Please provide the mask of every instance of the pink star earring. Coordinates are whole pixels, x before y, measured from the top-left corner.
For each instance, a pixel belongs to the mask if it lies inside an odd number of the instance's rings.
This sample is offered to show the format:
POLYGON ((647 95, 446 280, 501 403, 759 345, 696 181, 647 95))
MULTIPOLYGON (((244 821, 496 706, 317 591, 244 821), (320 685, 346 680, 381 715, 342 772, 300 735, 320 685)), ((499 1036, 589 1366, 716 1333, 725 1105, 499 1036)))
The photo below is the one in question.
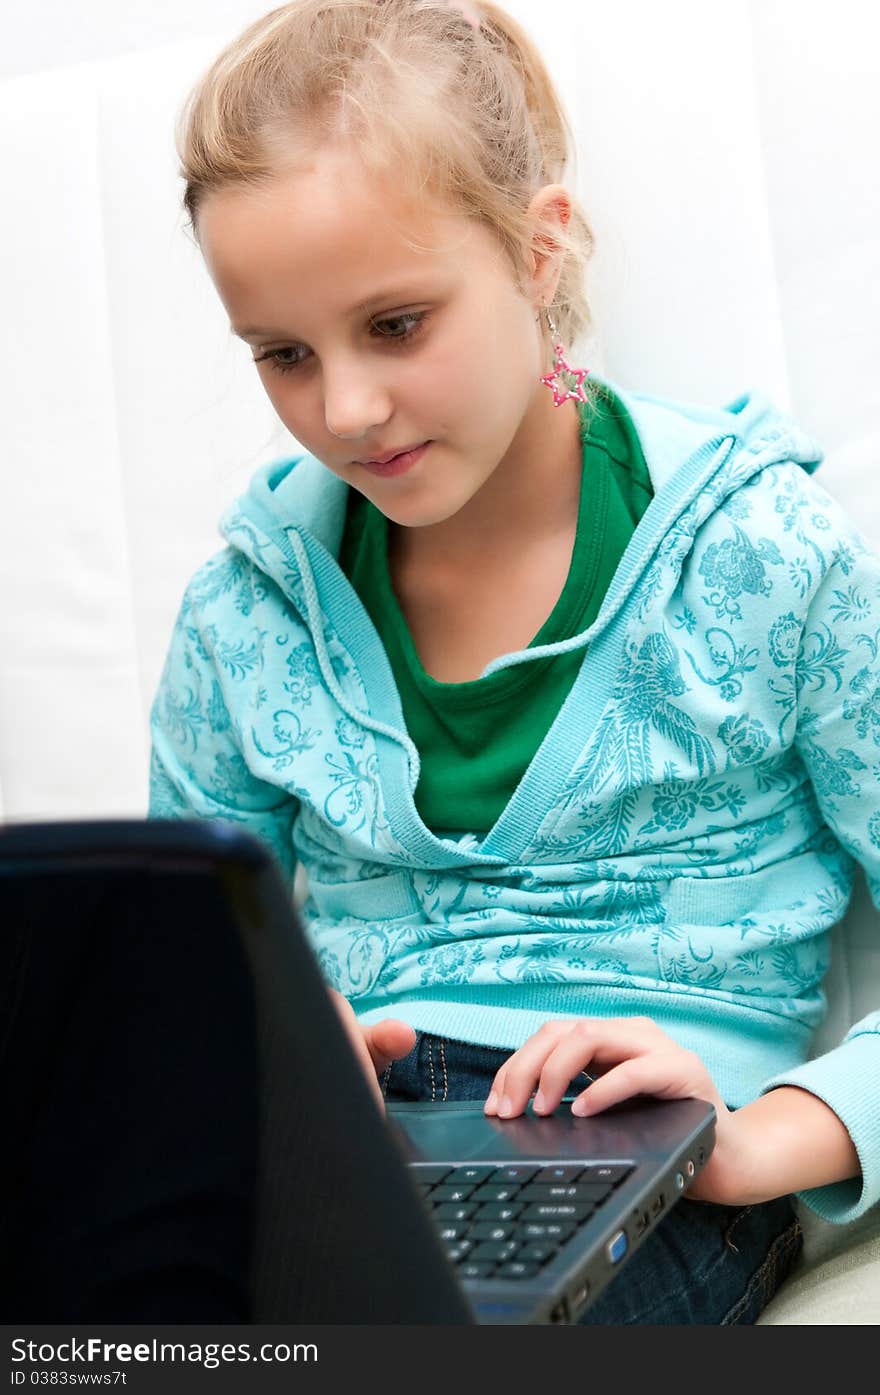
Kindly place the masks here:
MULTIPOLYGON (((552 372, 541 377, 540 382, 553 389, 555 407, 559 406, 569 399, 587 402, 587 397, 583 384, 590 371, 570 367, 564 356, 564 347, 560 342, 556 342, 554 367, 552 372), (561 378, 563 390, 558 386, 561 378)), ((551 316, 548 308, 544 306, 551 334, 555 340, 558 335, 558 329, 551 316)))

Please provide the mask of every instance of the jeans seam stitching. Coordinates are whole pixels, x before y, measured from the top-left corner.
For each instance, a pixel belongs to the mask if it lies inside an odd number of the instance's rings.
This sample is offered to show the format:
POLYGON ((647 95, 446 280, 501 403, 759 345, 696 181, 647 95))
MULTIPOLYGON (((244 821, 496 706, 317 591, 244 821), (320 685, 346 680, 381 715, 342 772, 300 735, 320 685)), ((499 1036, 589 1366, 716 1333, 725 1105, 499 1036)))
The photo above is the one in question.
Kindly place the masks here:
POLYGON ((436 1087, 433 1060, 433 1038, 427 1037, 428 1059, 431 1083, 431 1101, 435 1103, 436 1097, 436 1087))
POLYGON ((732 1238, 734 1232, 737 1226, 750 1214, 753 1209, 753 1205, 747 1205, 736 1213, 724 1233, 724 1239, 726 1246, 734 1252, 739 1253, 738 1247, 734 1242, 732 1238))
MULTIPOLYGON (((706 1285, 718 1266, 726 1261, 723 1250, 706 1269, 700 1271, 694 1282, 686 1282, 679 1288, 641 1310, 638 1319, 639 1323, 651 1322, 650 1315, 662 1309, 667 1303, 688 1295, 696 1284, 706 1285)), ((777 1237, 761 1264, 763 1268, 774 1247, 785 1241, 786 1251, 794 1246, 801 1233, 801 1227, 796 1219, 785 1233, 777 1237)), ((735 1318, 751 1295, 748 1287, 745 1293, 720 1321, 720 1325, 728 1324, 735 1318)), ((756 1275, 753 1275, 750 1285, 754 1282, 756 1275)))
POLYGON ((737 1302, 722 1319, 720 1325, 731 1325, 746 1308, 760 1284, 764 1308, 773 1294, 768 1293, 768 1281, 771 1273, 775 1277, 781 1262, 793 1248, 801 1233, 801 1227, 796 1219, 791 1226, 773 1242, 759 1269, 752 1275, 745 1290, 737 1302))
POLYGON ((439 1043, 440 1056, 443 1074, 443 1091, 442 1100, 446 1103, 448 1096, 448 1077, 445 1053, 445 1043, 442 1038, 439 1043))

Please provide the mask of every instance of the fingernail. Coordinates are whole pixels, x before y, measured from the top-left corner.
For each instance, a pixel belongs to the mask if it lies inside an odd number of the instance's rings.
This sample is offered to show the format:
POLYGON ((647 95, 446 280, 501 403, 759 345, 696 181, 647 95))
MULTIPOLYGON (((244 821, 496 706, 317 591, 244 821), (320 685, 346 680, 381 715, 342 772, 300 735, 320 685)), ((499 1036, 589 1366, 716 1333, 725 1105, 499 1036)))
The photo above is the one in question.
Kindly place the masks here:
POLYGON ((578 1099, 573 1102, 571 1109, 572 1114, 581 1117, 586 1117, 588 1113, 589 1107, 586 1101, 578 1099))
POLYGON ((499 1111, 502 1116, 506 1116, 513 1113, 513 1103, 509 1096, 505 1095, 503 1098, 499 1111))
POLYGON ((484 1113, 492 1113, 496 1111, 498 1100, 497 1093, 492 1091, 485 1102, 484 1109, 484 1113))
POLYGON ((538 1091, 535 1096, 534 1100, 533 1109, 539 1112, 543 1112, 546 1107, 546 1102, 542 1092, 538 1091))

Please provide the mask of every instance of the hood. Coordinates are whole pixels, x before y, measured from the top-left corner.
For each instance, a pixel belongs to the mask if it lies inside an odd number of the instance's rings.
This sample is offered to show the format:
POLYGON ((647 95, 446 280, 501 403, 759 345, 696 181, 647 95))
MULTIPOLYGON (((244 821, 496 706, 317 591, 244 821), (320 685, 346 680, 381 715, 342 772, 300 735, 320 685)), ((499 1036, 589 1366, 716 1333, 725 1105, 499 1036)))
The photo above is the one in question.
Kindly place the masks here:
MULTIPOLYGON (((222 536, 276 582, 310 629, 325 682, 349 716, 405 745, 417 777, 419 755, 407 735, 394 678, 373 626, 337 561, 345 522, 348 486, 308 452, 271 461, 255 473, 246 492, 224 514, 219 525, 222 536), (364 690, 355 674, 343 685, 336 678, 346 652, 355 658, 368 656, 371 692, 364 690), (345 632, 346 646, 340 650, 336 636, 345 632)), ((693 532, 751 477, 773 465, 792 461, 812 474, 824 457, 817 444, 758 391, 746 391, 723 407, 709 407, 629 391, 596 374, 594 378, 617 398, 633 419, 655 494, 628 544, 596 619, 583 633, 556 644, 531 648, 498 657, 484 671, 484 676, 510 666, 581 647, 594 640, 626 606, 638 582, 685 510, 691 510, 687 527, 693 532)))

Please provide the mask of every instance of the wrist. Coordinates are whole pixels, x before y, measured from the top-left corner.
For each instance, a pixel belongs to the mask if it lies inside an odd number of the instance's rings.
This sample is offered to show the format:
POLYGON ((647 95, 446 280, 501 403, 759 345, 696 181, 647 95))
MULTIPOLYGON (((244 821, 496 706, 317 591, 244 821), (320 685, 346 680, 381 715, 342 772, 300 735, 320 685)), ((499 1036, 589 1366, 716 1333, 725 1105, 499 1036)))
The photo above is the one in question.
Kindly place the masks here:
POLYGON ((740 1161, 739 1176, 743 1204, 750 1204, 860 1176, 860 1164, 854 1145, 842 1121, 820 1098, 797 1086, 778 1086, 730 1115, 730 1127, 736 1141, 735 1152, 740 1161))

